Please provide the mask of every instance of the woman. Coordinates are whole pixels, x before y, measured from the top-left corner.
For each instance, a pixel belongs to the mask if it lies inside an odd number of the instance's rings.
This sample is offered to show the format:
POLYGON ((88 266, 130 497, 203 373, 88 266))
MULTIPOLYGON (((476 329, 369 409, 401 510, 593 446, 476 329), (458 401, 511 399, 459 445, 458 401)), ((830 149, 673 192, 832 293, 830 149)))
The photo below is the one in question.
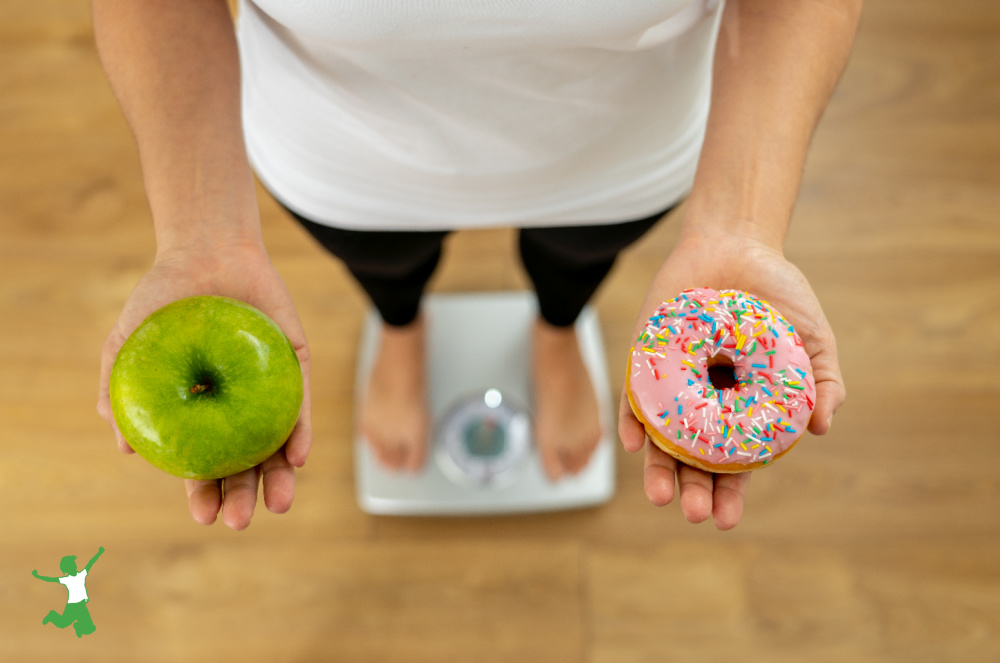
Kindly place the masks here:
MULTIPOLYGON (((295 344, 307 388, 300 419, 284 448, 260 466, 219 482, 186 481, 192 517, 208 525, 219 513, 236 530, 248 526, 262 474, 266 507, 281 514, 291 506, 295 468, 303 466, 311 443, 308 348, 294 307, 263 246, 250 163, 268 188, 320 242, 345 262, 383 316, 383 339, 363 413, 365 430, 384 465, 417 470, 427 447, 419 296, 438 259, 441 239, 453 227, 520 226, 520 250, 539 297, 541 314, 534 331, 535 436, 546 471, 553 480, 583 468, 597 440, 596 408, 570 323, 623 248, 687 195, 681 238, 650 285, 636 325, 660 302, 691 286, 746 289, 778 306, 800 331, 814 366, 818 395, 809 431, 824 435, 845 395, 832 332, 806 279, 780 253, 811 134, 846 61, 860 11, 859 0, 728 2, 724 8, 712 0, 648 0, 636 3, 511 1, 502 3, 406 2, 243 2, 236 39, 225 1, 137 2, 94 0, 95 31, 102 61, 138 143, 157 239, 157 261, 133 291, 104 346, 99 411, 114 429, 107 392, 111 364, 125 337, 153 310, 185 295, 220 294, 247 301, 273 317, 295 344)), ((618 430, 626 450, 646 449, 644 488, 652 504, 667 504, 680 486, 682 512, 693 523, 714 516, 717 527, 730 529, 740 518, 749 474, 714 476, 676 463, 645 438, 623 395, 618 430)))

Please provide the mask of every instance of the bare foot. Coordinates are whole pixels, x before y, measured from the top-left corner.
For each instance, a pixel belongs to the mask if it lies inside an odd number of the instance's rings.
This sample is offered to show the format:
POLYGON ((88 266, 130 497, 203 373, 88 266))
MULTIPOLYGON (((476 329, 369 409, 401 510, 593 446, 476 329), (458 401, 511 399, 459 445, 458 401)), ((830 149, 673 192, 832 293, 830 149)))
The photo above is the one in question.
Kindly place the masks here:
POLYGON ((362 413, 362 430, 381 464, 391 470, 416 472, 422 467, 426 458, 429 416, 427 410, 425 384, 425 324, 422 316, 406 327, 393 327, 383 323, 381 327, 381 340, 371 375, 362 413))
POLYGON ((535 438, 546 474, 553 482, 565 474, 577 474, 586 466, 600 439, 601 432, 597 400, 590 377, 581 356, 575 330, 572 326, 564 328, 555 327, 538 318, 533 329, 533 355, 534 425, 535 438))

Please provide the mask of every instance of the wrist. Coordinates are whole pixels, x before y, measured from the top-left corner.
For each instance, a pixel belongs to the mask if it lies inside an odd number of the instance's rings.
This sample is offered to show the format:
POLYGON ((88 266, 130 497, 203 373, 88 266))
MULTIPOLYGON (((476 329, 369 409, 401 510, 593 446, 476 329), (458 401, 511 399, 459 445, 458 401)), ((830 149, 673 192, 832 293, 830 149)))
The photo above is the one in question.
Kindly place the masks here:
POLYGON ((184 237, 172 237, 162 241, 158 240, 155 261, 160 264, 179 263, 196 263, 210 269, 212 266, 236 262, 236 264, 245 263, 261 258, 269 260, 263 241, 258 230, 258 233, 220 232, 207 233, 184 237))
POLYGON ((258 213, 254 209, 251 213, 227 216, 218 215, 204 220, 185 218, 172 221, 163 220, 155 223, 157 259, 170 255, 205 254, 252 251, 265 252, 258 213))
POLYGON ((225 176, 223 180, 187 181, 178 178, 191 177, 187 170, 182 169, 181 174, 171 179, 155 179, 147 182, 147 192, 153 217, 158 255, 165 252, 214 250, 230 246, 263 248, 260 216, 253 180, 247 164, 246 168, 237 167, 219 170, 225 176))
POLYGON ((728 200, 722 195, 705 196, 697 195, 693 192, 686 204, 679 237, 682 241, 701 237, 711 242, 734 241, 744 241, 764 246, 778 253, 782 253, 784 240, 789 221, 790 211, 763 209, 753 209, 737 200, 728 200))

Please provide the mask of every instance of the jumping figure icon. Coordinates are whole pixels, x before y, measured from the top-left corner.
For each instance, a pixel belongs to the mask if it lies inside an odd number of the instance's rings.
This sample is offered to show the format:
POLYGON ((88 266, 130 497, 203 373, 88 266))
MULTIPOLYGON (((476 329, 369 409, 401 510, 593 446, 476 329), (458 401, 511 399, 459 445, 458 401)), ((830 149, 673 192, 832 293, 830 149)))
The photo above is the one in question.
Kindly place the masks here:
POLYGON ((97 553, 87 564, 83 570, 77 571, 75 555, 63 557, 60 562, 60 569, 67 575, 60 577, 48 577, 40 575, 36 569, 31 573, 34 577, 47 582, 57 582, 66 586, 68 593, 67 603, 62 614, 52 610, 42 619, 43 625, 50 622, 61 629, 73 624, 78 638, 94 632, 96 629, 86 605, 89 601, 85 585, 87 574, 105 549, 101 546, 97 553))

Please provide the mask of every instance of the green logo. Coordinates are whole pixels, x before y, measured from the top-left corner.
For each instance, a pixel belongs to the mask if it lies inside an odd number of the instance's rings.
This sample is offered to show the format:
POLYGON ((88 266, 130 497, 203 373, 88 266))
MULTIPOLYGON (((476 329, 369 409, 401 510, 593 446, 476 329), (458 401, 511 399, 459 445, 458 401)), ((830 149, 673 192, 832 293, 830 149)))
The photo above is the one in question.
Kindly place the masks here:
POLYGON ((59 566, 66 575, 59 577, 48 577, 40 575, 36 569, 31 573, 34 577, 47 582, 57 582, 64 585, 68 591, 67 603, 62 614, 52 610, 43 618, 42 624, 51 623, 60 628, 65 628, 72 624, 78 638, 96 631, 96 627, 93 622, 87 608, 89 600, 85 585, 87 575, 99 557, 104 553, 105 549, 101 546, 97 553, 87 564, 83 570, 77 571, 76 555, 66 556, 61 559, 59 566))

